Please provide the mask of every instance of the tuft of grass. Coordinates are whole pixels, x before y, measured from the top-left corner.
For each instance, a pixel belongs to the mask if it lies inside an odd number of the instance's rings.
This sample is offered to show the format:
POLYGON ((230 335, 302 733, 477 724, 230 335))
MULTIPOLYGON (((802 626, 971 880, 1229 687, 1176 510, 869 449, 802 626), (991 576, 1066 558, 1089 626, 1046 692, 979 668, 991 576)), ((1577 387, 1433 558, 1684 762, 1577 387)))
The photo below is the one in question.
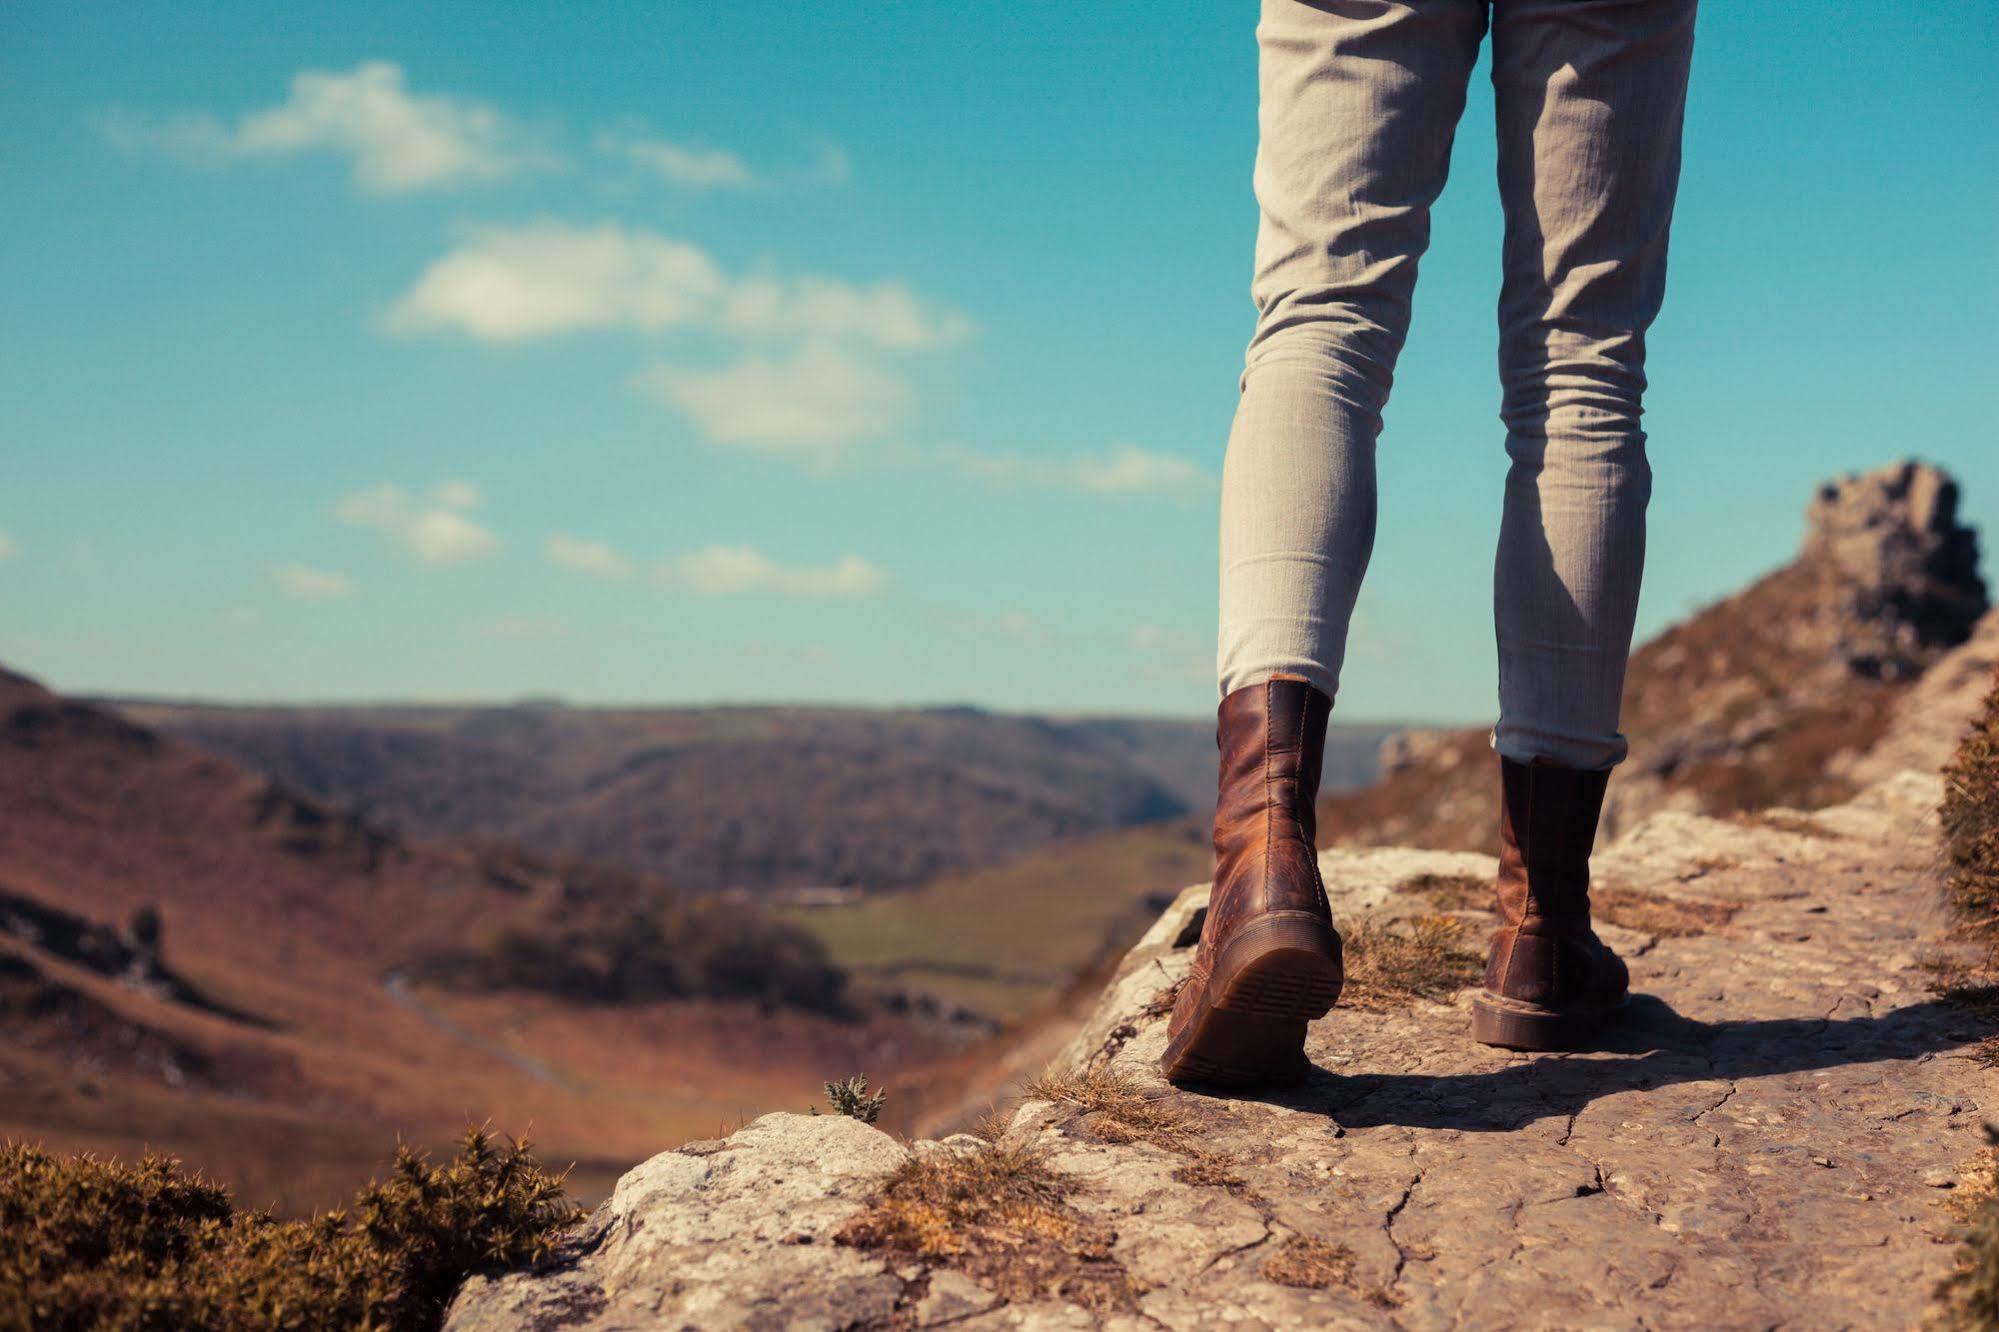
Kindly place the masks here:
POLYGON ((828 1102, 835 1113, 855 1118, 866 1124, 875 1125, 886 1102, 886 1090, 877 1090, 870 1096, 866 1076, 857 1074, 845 1079, 824 1083, 824 1089, 828 1102))
POLYGON ((1080 1074, 1043 1073, 1024 1087, 1025 1096, 1071 1106, 1082 1112, 1082 1126, 1102 1141, 1120 1144, 1141 1141, 1176 1150, 1189 1127, 1184 1116, 1161 1096, 1126 1073, 1095 1070, 1080 1074))
POLYGON ((1410 918, 1403 928, 1366 920, 1347 934, 1344 942, 1345 984, 1341 999, 1343 1006, 1375 1011, 1396 1007, 1418 998, 1445 1001, 1461 989, 1481 980, 1485 958, 1466 945, 1468 930, 1465 923, 1449 915, 1429 914, 1410 918))
POLYGON ((1276 1248, 1262 1264, 1261 1271, 1265 1279, 1286 1286, 1315 1289, 1352 1285, 1355 1256, 1346 1246, 1303 1235, 1292 1235, 1276 1248))
POLYGON ((1726 925, 1740 908, 1737 904, 1670 897, 1637 889, 1612 887, 1595 889, 1591 894, 1592 917, 1596 920, 1640 932, 1666 937, 1692 937, 1726 925))
POLYGON ((1951 1270, 1940 1280, 1934 1291, 1937 1302, 1926 1325, 1943 1332, 1968 1332, 1999 1327, 1999 1131, 1986 1124, 1987 1148, 1966 1165, 1966 1180, 1949 1205, 1963 1229, 1951 1270))
POLYGON ((226 1190, 182 1169, 178 1161, 150 1153, 130 1167, 89 1155, 63 1156, 18 1141, 0 1145, 0 1328, 131 1332, 198 1327, 215 1329, 436 1328, 458 1285, 469 1275, 526 1266, 547 1257, 557 1234, 581 1214, 562 1192, 563 1176, 547 1174, 519 1139, 500 1145, 482 1128, 468 1129, 454 1158, 440 1166, 407 1147, 399 1148, 389 1178, 364 1187, 349 1208, 294 1222, 237 1209, 226 1190))
POLYGON ((957 1268, 1006 1299, 1032 1299, 1052 1293, 1091 1310, 1134 1309, 1136 1294, 1123 1267, 1112 1259, 1113 1230, 1082 1217, 1068 1201, 1074 1181, 1051 1168, 1042 1150, 989 1128, 977 1147, 963 1151, 941 1148, 909 1154, 886 1179, 868 1204, 835 1235, 836 1243, 957 1268))
POLYGON ((1396 886, 1398 892, 1424 895, 1436 911, 1491 910, 1495 904, 1495 887, 1491 880, 1474 875, 1422 873, 1396 886))
POLYGON ((1993 685, 1942 772, 1944 791, 1938 810, 1946 865, 1944 889, 1946 900, 1965 928, 1992 937, 1999 930, 1999 861, 1999 674, 1995 674, 1993 685))

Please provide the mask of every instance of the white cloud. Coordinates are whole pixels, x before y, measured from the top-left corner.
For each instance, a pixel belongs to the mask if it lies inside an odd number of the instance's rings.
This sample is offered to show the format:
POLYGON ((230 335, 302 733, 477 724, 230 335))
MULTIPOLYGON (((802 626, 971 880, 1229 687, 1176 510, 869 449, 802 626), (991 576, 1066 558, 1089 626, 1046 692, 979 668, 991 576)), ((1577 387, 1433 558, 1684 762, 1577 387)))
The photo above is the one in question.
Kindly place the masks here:
POLYGON ((929 310, 906 286, 890 281, 862 287, 822 277, 807 276, 788 281, 767 277, 746 278, 733 286, 720 317, 723 328, 741 335, 762 338, 825 335, 856 339, 890 350, 915 352, 964 341, 972 331, 969 321, 954 312, 929 310))
POLYGON ((126 151, 157 151, 199 163, 219 163, 234 159, 323 151, 350 157, 356 184, 373 193, 398 193, 492 178, 547 164, 552 159, 518 126, 487 103, 444 95, 411 94, 399 63, 367 61, 346 72, 307 70, 294 74, 286 101, 239 117, 232 125, 205 111, 151 120, 118 110, 104 117, 103 130, 112 144, 126 151))
POLYGON ((457 332, 495 343, 605 328, 650 333, 688 324, 716 328, 741 338, 785 340, 825 334, 895 351, 923 350, 962 341, 972 330, 968 320, 953 311, 935 309, 897 282, 860 286, 821 276, 730 278, 706 252, 689 243, 609 221, 589 228, 547 222, 509 228, 485 228, 472 233, 460 247, 432 263, 387 314, 386 328, 398 334, 457 332))
POLYGON ((719 267, 698 247, 607 222, 591 229, 548 224, 480 230, 458 249, 433 263, 387 314, 388 330, 404 334, 458 331, 484 341, 503 342, 591 329, 624 328, 650 332, 694 322, 712 311, 727 285, 719 267))
POLYGON ((322 600, 341 599, 351 596, 354 590, 353 583, 346 575, 294 563, 279 566, 272 571, 274 579, 286 595, 300 600, 322 600))
POLYGON ((879 568, 858 555, 848 554, 828 566, 782 565, 749 545, 722 546, 718 544, 676 558, 660 566, 655 574, 662 585, 688 590, 699 595, 716 596, 750 593, 774 593, 802 597, 851 597, 872 594, 884 584, 885 576, 879 568))
POLYGON ((552 564, 568 571, 608 580, 621 580, 629 577, 634 570, 631 562, 604 542, 557 534, 549 537, 545 548, 547 557, 552 564))
POLYGON ((757 183, 756 176, 741 157, 725 149, 696 147, 636 133, 604 130, 595 137, 598 150, 652 173, 677 186, 690 190, 748 189, 757 183))
POLYGON ((422 563, 438 567, 480 560, 497 552, 501 544, 497 537, 467 516, 465 511, 478 503, 477 489, 464 482, 447 481, 437 486, 428 502, 410 496, 401 487, 387 483, 343 497, 334 508, 337 518, 351 525, 377 528, 393 539, 422 563))
POLYGON ((1101 454, 1054 459, 1031 458, 1016 454, 985 454, 963 449, 940 449, 940 457, 971 476, 1004 484, 1023 485, 1107 495, 1206 492, 1214 487, 1214 478, 1187 459, 1120 442, 1101 454))
POLYGON ((9 559, 18 552, 18 546, 4 531, 0 531, 0 560, 9 559))
POLYGON ((793 455, 823 467, 838 462, 851 442, 886 432, 903 417, 911 396, 908 384, 893 372, 820 343, 809 343, 780 360, 754 354, 714 370, 659 365, 639 374, 637 385, 686 414, 703 434, 713 442, 793 455))

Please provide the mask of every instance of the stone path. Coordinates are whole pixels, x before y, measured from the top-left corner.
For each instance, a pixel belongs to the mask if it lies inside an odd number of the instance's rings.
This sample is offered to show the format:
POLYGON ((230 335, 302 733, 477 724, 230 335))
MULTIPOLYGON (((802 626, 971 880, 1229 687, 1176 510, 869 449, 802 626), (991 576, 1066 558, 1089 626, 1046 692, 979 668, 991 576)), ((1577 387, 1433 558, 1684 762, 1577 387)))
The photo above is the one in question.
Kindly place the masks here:
MULTIPOLYGON (((1054 1298, 1001 1300, 957 1271, 833 1243, 902 1151, 888 1137, 849 1119, 769 1115, 727 1140, 665 1153, 629 1175, 558 1269, 466 1288, 449 1327, 842 1327, 1903 1328, 1918 1322, 1949 1256, 1941 1201, 1999 1103, 1999 1073, 1965 1056, 1990 1027, 1930 994, 1921 959, 1943 931, 1933 883, 1935 777, 1904 771, 1833 809, 1740 822, 1659 813, 1596 858, 1599 881, 1691 905, 1701 932, 1603 930, 1631 962, 1638 1011, 1604 1049, 1570 1056, 1510 1055, 1467 1040, 1468 998, 1335 1011, 1311 1029, 1314 1077, 1283 1094, 1227 1099, 1166 1088, 1154 1070, 1165 1032, 1158 999, 1187 969, 1207 887, 1186 892, 1132 952, 1058 1068, 1128 1080, 1181 1122, 1167 1143, 1115 1131, 1070 1103, 1032 1099, 1016 1111, 1011 1132, 1043 1144, 1083 1218, 1116 1233, 1106 1261, 1121 1265, 1131 1300, 1096 1310, 1054 1298), (1298 1252, 1335 1255, 1334 1278, 1315 1289, 1280 1282, 1298 1252)), ((1405 884, 1418 875, 1491 877, 1489 857, 1394 850, 1325 853, 1321 862, 1341 926, 1437 910, 1405 884)), ((1475 942, 1489 921, 1467 910, 1475 942)))

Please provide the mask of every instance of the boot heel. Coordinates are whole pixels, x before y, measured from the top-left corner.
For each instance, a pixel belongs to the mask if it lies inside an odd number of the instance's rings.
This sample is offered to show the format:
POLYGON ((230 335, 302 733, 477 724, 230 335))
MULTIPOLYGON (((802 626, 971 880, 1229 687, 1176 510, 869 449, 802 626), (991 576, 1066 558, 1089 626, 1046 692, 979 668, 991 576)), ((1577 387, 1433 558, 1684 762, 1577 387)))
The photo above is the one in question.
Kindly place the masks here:
POLYGON ((1338 936, 1328 923, 1304 912, 1271 913, 1242 927, 1220 953, 1208 989, 1215 1009, 1262 1018, 1310 1021, 1323 1016, 1335 1004, 1343 986, 1342 952, 1338 936))
POLYGON ((1531 1052, 1572 1051, 1586 1047, 1617 1008, 1556 1009, 1481 993, 1472 1000, 1472 1035, 1475 1041, 1491 1046, 1531 1052))

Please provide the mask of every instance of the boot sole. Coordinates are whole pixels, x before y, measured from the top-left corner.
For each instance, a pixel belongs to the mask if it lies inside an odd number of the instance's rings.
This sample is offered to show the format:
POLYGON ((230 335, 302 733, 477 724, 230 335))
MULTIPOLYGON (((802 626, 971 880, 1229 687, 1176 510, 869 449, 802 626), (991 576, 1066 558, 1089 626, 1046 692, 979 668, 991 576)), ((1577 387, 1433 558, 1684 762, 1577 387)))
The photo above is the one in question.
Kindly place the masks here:
POLYGON ((1340 938, 1327 921, 1305 912, 1271 913, 1245 925, 1221 952, 1196 1010, 1162 1055, 1161 1068, 1168 1081, 1228 1086, 1294 1081, 1311 1071, 1302 1049, 1307 1024, 1332 1009, 1344 984, 1340 938))
POLYGON ((1476 1041, 1490 1046, 1532 1052, 1574 1051, 1588 1044, 1606 1023, 1616 1018, 1628 1005, 1628 994, 1612 1006, 1560 1009, 1481 992, 1472 1001, 1472 1036, 1476 1041))

